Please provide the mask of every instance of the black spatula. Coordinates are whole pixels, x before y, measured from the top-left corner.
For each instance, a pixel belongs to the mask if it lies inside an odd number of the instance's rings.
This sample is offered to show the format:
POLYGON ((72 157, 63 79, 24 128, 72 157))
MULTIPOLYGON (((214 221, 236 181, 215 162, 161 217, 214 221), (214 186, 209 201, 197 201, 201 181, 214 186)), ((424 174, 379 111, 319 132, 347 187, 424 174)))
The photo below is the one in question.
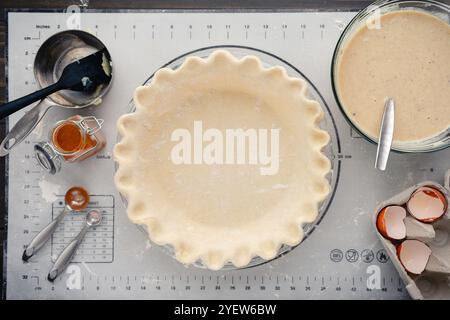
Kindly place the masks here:
POLYGON ((102 84, 108 84, 111 80, 111 75, 109 71, 109 65, 105 66, 103 61, 109 61, 104 56, 106 52, 105 48, 90 55, 69 64, 64 69, 59 80, 55 83, 47 87, 25 96, 0 106, 0 120, 31 104, 46 97, 51 94, 64 89, 68 89, 76 91, 81 91, 89 93, 95 91, 98 86, 102 84))

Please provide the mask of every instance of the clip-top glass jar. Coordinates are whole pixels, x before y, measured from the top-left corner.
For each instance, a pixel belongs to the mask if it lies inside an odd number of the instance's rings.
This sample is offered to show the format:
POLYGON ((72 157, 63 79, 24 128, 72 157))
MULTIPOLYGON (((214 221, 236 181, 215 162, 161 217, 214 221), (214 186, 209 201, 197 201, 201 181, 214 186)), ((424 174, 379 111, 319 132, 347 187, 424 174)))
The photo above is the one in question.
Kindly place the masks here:
POLYGON ((79 115, 75 115, 65 120, 58 121, 49 132, 49 141, 43 141, 38 143, 34 146, 35 154, 39 164, 50 173, 54 174, 60 171, 62 162, 74 162, 81 161, 94 155, 102 149, 106 144, 105 138, 101 130, 104 120, 91 116, 83 117, 79 115))

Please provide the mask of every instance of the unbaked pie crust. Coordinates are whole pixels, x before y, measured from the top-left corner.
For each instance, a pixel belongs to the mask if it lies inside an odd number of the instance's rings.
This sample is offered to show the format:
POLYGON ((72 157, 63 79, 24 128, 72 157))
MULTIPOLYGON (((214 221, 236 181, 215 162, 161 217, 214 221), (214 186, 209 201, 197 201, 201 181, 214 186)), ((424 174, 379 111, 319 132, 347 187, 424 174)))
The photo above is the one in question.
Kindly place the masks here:
POLYGON ((329 141, 329 135, 317 126, 324 114, 318 102, 306 98, 307 87, 305 80, 289 77, 283 67, 264 68, 257 56, 248 56, 238 59, 226 51, 218 50, 206 58, 190 57, 176 70, 164 68, 155 73, 150 85, 138 87, 134 95, 135 112, 121 116, 117 124, 121 139, 114 148, 114 157, 118 164, 115 180, 117 188, 128 201, 128 217, 133 223, 147 226, 150 238, 156 244, 173 246, 177 260, 187 265, 201 260, 209 269, 218 270, 230 261, 237 267, 246 266, 255 255, 265 259, 275 258, 282 244, 295 246, 303 239, 303 225, 314 221, 318 214, 318 206, 327 196, 330 188, 326 176, 330 170, 330 160, 320 151, 329 141), (192 129, 194 121, 202 121, 204 129, 213 128, 224 131, 229 128, 279 128, 279 172, 273 175, 260 175, 259 165, 243 164, 175 164, 169 160, 171 150, 175 143, 171 139, 171 133, 178 128, 192 129))

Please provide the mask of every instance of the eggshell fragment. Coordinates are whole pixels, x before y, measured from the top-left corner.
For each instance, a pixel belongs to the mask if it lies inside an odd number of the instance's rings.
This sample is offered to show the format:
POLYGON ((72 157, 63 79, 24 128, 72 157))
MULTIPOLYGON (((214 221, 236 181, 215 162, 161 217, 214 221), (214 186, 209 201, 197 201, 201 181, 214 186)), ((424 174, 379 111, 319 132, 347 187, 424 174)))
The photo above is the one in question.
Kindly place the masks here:
POLYGON ((405 270, 413 274, 421 274, 425 269, 429 260, 431 253, 431 249, 424 243, 418 240, 404 240, 401 244, 397 246, 397 254, 399 259, 405 270))
POLYGON ((382 209, 377 218, 377 227, 380 233, 386 238, 392 240, 403 240, 406 236, 406 229, 405 225, 404 220, 406 216, 406 211, 403 207, 397 206, 389 206, 382 209))
POLYGON ((411 196, 407 203, 407 208, 410 214, 420 221, 425 222, 432 222, 440 218, 444 214, 447 209, 447 201, 443 193, 438 190, 434 188, 428 187, 421 187, 416 190, 411 196))

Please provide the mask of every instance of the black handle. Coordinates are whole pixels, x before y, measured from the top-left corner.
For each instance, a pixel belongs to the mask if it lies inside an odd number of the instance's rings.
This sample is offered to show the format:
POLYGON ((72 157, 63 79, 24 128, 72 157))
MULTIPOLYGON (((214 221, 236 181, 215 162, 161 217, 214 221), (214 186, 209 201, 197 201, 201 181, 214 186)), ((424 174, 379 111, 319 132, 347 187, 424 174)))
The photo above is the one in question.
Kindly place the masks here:
POLYGON ((0 120, 5 118, 10 115, 37 101, 41 100, 51 94, 62 89, 64 89, 62 85, 58 82, 47 87, 37 91, 15 100, 7 103, 0 106, 0 120))

